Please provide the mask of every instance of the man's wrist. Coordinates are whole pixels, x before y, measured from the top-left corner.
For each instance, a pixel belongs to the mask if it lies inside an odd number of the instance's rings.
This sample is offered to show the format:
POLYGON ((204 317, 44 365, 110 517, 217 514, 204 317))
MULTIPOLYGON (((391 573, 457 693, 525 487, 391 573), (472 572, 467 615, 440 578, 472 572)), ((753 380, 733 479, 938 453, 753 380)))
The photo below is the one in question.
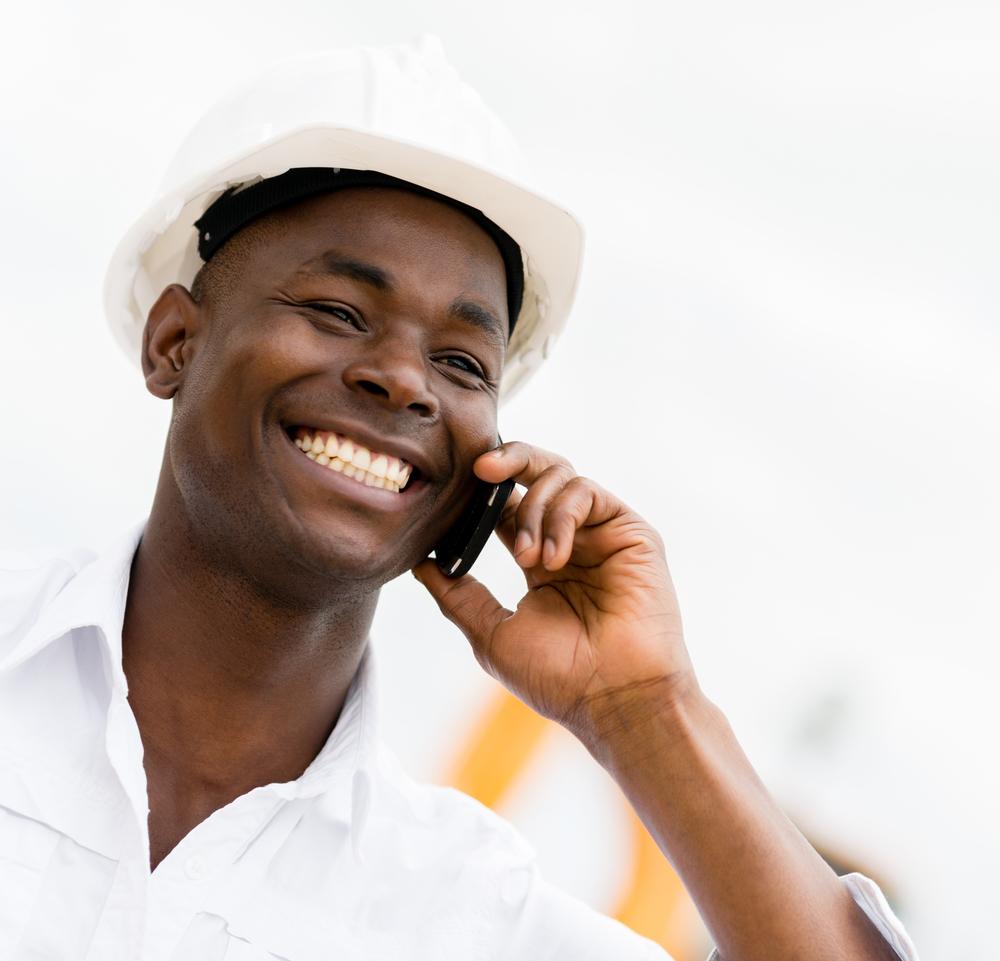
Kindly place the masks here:
POLYGON ((654 759, 658 766, 669 762, 671 755, 685 755, 693 742, 701 739, 710 731, 719 733, 728 726, 722 712, 705 696, 692 673, 680 676, 659 679, 600 694, 588 702, 585 721, 575 733, 599 763, 617 779, 621 773, 647 765, 654 759))

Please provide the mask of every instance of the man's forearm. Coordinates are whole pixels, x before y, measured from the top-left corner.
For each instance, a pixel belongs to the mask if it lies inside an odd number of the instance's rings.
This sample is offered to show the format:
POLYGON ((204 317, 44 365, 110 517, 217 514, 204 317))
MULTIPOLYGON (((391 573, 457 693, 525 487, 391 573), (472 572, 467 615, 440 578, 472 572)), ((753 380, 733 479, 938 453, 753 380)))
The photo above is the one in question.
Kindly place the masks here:
POLYGON ((745 756, 722 713, 698 689, 662 708, 630 702, 601 705, 603 730, 612 732, 589 746, 597 759, 608 769, 686 885, 725 961, 898 961, 897 956, 853 900, 841 882, 774 802, 745 756))

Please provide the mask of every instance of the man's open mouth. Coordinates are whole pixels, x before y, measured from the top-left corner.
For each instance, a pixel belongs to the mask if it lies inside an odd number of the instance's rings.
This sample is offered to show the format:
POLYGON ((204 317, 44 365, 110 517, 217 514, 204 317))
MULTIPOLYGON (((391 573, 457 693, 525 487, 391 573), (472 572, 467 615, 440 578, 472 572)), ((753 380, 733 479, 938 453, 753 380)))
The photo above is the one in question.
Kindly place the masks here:
POLYGON ((370 449, 346 436, 329 431, 300 426, 289 431, 295 446, 318 465, 322 466, 364 485, 399 493, 407 486, 413 474, 414 467, 406 461, 392 455, 370 449))

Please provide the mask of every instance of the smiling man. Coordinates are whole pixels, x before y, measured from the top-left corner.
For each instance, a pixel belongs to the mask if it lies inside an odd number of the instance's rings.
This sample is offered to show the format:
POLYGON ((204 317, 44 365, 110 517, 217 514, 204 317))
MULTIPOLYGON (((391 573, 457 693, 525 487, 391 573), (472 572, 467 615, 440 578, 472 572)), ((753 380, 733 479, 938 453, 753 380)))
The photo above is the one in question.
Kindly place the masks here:
POLYGON ((202 269, 190 293, 178 284, 168 287, 150 310, 142 361, 150 391, 175 401, 169 443, 154 506, 134 562, 134 585, 125 617, 125 671, 146 754, 151 857, 154 866, 209 814, 259 784, 295 780, 321 750, 359 666, 381 585, 418 564, 454 521, 466 498, 476 456, 495 446, 497 401, 508 323, 504 262, 493 239, 457 208, 398 187, 354 186, 285 206, 263 216, 233 236, 202 269))
MULTIPOLYGON (((256 147, 195 177, 188 153, 179 187, 124 241, 109 277, 109 308, 121 337, 138 355, 149 391, 173 404, 165 454, 149 520, 106 556, 0 579, 9 624, 0 639, 0 952, 12 958, 148 959, 663 958, 661 949, 549 887, 538 875, 531 852, 510 827, 467 797, 409 780, 376 738, 369 631, 381 586, 410 569, 468 638, 480 663, 533 708, 570 729, 616 779, 690 890, 727 961, 916 958, 905 934, 873 883, 858 875, 839 880, 775 806, 740 750, 722 714, 700 691, 685 649, 677 601, 658 534, 626 505, 558 457, 522 442, 496 444, 500 397, 536 366, 568 312, 579 259, 579 232, 567 214, 476 162, 412 140, 415 110, 431 128, 451 115, 454 149, 496 141, 492 119, 431 48, 362 52, 283 67, 231 111, 288 100, 295 85, 328 113, 338 84, 378 115, 352 124, 291 118, 256 147), (497 531, 526 577, 526 593, 516 611, 507 611, 471 576, 449 579, 428 556, 465 513, 475 481, 518 483, 497 531)), ((217 115, 202 131, 224 142, 217 115)))

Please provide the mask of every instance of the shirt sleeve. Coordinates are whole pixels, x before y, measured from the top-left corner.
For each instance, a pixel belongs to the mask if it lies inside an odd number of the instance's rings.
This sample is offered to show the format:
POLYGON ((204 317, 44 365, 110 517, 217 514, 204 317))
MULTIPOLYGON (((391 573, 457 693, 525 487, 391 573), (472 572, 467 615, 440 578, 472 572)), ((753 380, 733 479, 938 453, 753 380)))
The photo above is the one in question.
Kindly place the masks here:
MULTIPOLYGON (((516 918, 503 957, 504 961, 554 961, 571 957, 578 961, 606 961, 609 957, 621 961, 673 961, 662 947, 551 885, 534 870, 522 875, 524 884, 505 885, 504 900, 515 909, 516 918)), ((854 899, 903 961, 919 961, 913 943, 876 884, 864 875, 856 873, 844 876, 842 880, 854 899)), ((723 961, 717 951, 713 951, 707 961, 723 961)))
POLYGON ((674 961, 662 947, 549 883, 535 869, 523 874, 523 886, 517 892, 508 878, 502 896, 509 905, 517 904, 515 921, 511 928, 505 949, 501 955, 503 961, 564 961, 569 958, 580 961, 674 961))
MULTIPOLYGON (((851 873, 841 878, 856 902, 891 946, 902 961, 919 961, 916 950, 903 925, 892 910, 879 887, 870 879, 859 873, 851 873)), ((707 961, 723 961, 717 951, 713 951, 707 961)))

